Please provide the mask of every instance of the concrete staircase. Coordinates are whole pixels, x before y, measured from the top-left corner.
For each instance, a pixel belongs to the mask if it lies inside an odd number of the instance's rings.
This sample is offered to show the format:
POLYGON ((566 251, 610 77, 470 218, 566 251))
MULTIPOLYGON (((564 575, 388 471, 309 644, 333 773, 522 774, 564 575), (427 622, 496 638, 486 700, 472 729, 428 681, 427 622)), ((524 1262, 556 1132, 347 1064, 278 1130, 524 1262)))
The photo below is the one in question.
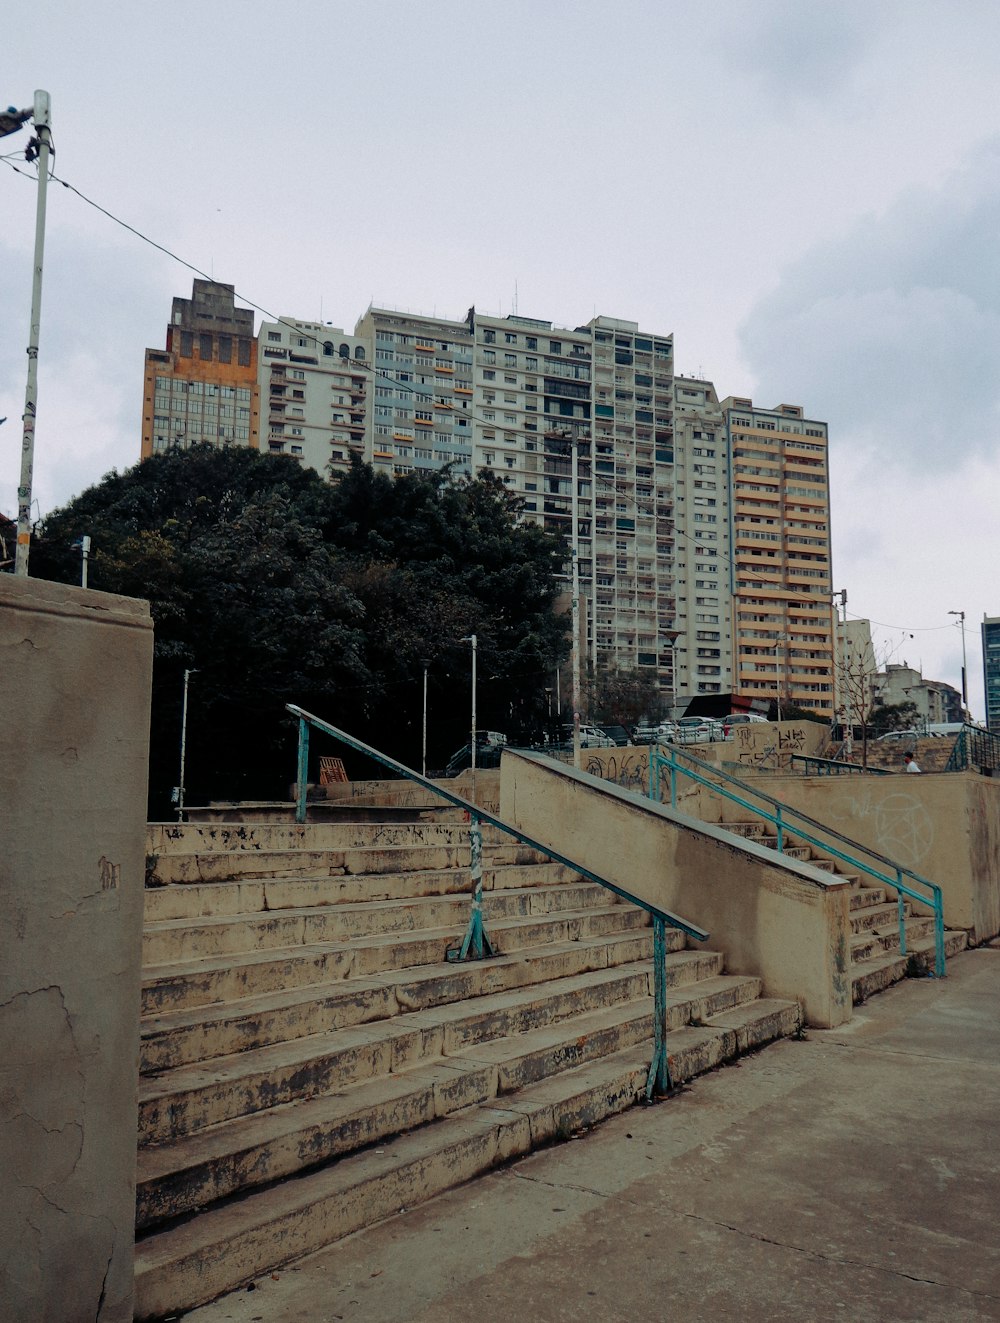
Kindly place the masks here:
MULTIPOLYGON (((486 831, 484 876, 486 924, 500 955, 480 963, 448 964, 444 953, 462 937, 469 913, 468 828, 463 822, 209 824, 151 828, 144 944, 136 1258, 138 1319, 180 1312, 547 1142, 558 1140, 635 1103, 645 1088, 652 1038, 651 932, 646 914, 575 874, 486 831)), ((759 979, 725 974, 721 952, 686 948, 683 936, 670 931, 667 962, 670 1066, 676 1083, 799 1028, 796 1003, 762 999, 759 979)))
MULTIPOLYGON (((933 917, 914 914, 909 901, 904 904, 906 943, 906 955, 901 955, 897 902, 894 895, 891 900, 885 887, 871 884, 867 874, 850 871, 849 866, 806 844, 788 844, 788 833, 783 853, 788 857, 804 861, 851 881, 850 907, 852 936, 851 953, 853 1003, 858 1005, 872 995, 912 974, 924 974, 933 971, 935 958, 934 926, 933 917)), ((727 831, 776 849, 776 833, 771 824, 757 820, 722 824, 727 831)), ((968 938, 966 932, 945 930, 945 956, 949 958, 966 948, 968 938)))

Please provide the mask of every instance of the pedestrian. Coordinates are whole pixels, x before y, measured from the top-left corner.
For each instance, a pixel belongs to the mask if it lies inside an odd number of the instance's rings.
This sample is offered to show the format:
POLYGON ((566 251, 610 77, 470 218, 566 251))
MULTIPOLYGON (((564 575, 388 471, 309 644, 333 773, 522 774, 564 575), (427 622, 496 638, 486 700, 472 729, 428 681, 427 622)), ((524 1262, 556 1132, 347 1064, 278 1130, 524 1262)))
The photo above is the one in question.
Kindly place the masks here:
POLYGON ((912 753, 908 752, 904 756, 904 761, 907 773, 921 773, 921 769, 916 762, 912 753))

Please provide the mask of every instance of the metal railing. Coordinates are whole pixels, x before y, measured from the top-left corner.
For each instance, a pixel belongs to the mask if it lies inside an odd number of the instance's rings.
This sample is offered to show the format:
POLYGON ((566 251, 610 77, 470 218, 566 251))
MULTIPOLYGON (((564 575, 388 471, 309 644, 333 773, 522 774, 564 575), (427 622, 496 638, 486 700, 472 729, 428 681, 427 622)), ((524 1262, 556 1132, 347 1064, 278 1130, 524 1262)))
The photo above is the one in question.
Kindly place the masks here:
POLYGON ((708 940, 709 932, 669 911, 653 905, 474 804, 298 706, 287 703, 286 710, 298 719, 298 737, 295 822, 306 823, 309 746, 309 731, 311 726, 465 811, 469 817, 471 892, 471 913, 462 944, 446 950, 446 959, 453 962, 486 958, 496 954, 483 922, 482 823, 489 825, 646 911, 652 917, 654 956, 654 1052, 647 1078, 646 1099, 672 1090, 666 1039, 667 1027, 666 982, 666 927, 672 927, 699 941, 708 940))
POLYGON ((973 767, 992 772, 1000 769, 1000 736, 994 733, 965 723, 957 736, 945 771, 960 771, 973 767))
POLYGON ((786 833, 790 832, 799 840, 896 890, 900 953, 906 956, 905 909, 904 897, 931 908, 934 919, 935 956, 934 977, 945 977, 943 897, 938 885, 861 843, 791 807, 756 787, 704 762, 688 752, 669 745, 666 757, 658 744, 650 749, 649 797, 660 801, 663 771, 668 770, 671 806, 677 808, 677 778, 682 775, 744 808, 776 828, 776 852, 784 854, 786 833), (857 851, 889 868, 888 874, 858 858, 857 851), (855 852, 848 853, 820 837, 832 838, 855 852), (678 754, 696 765, 694 769, 679 765, 678 754), (742 794, 729 790, 720 780, 738 787, 742 794), (770 806, 770 811, 751 801, 747 795, 770 806), (923 894, 903 881, 904 877, 924 890, 923 894))
POLYGON ((804 775, 890 775, 891 773, 883 769, 865 767, 859 764, 822 757, 792 754, 790 758, 790 763, 794 769, 800 764, 804 775))

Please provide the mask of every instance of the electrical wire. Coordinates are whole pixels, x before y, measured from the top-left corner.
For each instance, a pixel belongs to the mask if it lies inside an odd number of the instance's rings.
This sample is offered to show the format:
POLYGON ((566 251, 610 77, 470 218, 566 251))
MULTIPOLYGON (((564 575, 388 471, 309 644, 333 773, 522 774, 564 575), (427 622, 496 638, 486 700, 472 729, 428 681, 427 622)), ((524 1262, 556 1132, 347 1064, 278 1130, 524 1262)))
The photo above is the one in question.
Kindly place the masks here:
MULTIPOLYGON (((70 182, 59 177, 50 169, 49 179, 61 185, 115 224, 196 275, 215 283, 214 277, 152 238, 91 198, 70 182)), ((408 382, 402 382, 385 370, 366 360, 350 359, 351 369, 367 372, 373 380, 381 380, 391 385, 397 391, 404 391, 422 400, 432 399, 433 395, 408 382)), ((592 453, 590 480, 596 487, 598 483, 642 517, 655 518, 655 513, 641 505, 639 499, 619 490, 614 480, 596 472, 596 454, 592 453)), ((272 321, 309 339, 316 348, 323 343, 317 335, 279 316, 234 287, 234 297, 272 321)), ((670 536, 681 537, 702 553, 707 551, 704 543, 693 534, 677 527, 676 520, 672 520, 674 526, 670 536)), ((732 578, 735 574, 736 562, 734 547, 730 546, 726 568, 732 578)), ((472 411, 464 415, 485 428, 496 425, 472 411)), ((15 167, 9 159, 0 157, 16 173, 31 179, 30 173, 15 167)), ((597 519, 596 502, 591 517, 597 519)))

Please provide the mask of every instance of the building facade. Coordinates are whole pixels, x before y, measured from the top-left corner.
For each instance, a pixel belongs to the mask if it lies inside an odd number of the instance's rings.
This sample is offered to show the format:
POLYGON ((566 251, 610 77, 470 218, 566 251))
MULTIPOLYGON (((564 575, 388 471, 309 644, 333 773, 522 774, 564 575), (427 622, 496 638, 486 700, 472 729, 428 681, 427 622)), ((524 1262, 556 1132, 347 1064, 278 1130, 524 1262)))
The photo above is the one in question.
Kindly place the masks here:
POLYGON ((987 725, 990 731, 1000 734, 1000 617, 989 617, 984 615, 981 627, 981 637, 984 672, 984 687, 987 725))
POLYGON ((832 717, 834 624, 831 585, 830 505, 826 423, 804 418, 802 407, 782 404, 770 409, 755 407, 751 399, 730 396, 722 402, 731 466, 731 513, 733 546, 731 575, 734 658, 733 691, 747 698, 780 697, 782 701, 832 717))
POLYGON ((962 718, 962 697, 960 691, 945 682, 928 680, 923 677, 919 669, 913 668, 904 663, 890 663, 872 678, 876 701, 884 705, 914 704, 918 728, 930 724, 961 722, 962 718))
POLYGON ((695 696, 736 694, 759 701, 777 697, 830 714, 833 703, 833 649, 826 430, 793 405, 763 410, 736 396, 721 402, 710 380, 675 376, 672 334, 645 331, 634 321, 600 315, 574 329, 521 315, 492 316, 471 308, 463 319, 431 317, 372 305, 349 333, 326 323, 287 318, 263 322, 255 338, 251 311, 235 307, 233 287, 195 279, 192 300, 175 299, 165 351, 147 350, 142 455, 199 442, 248 444, 291 456, 331 478, 346 470, 355 454, 390 476, 449 467, 457 475, 490 472, 521 499, 524 519, 564 534, 576 553, 580 579, 581 635, 589 666, 638 670, 656 680, 665 709, 679 716, 695 696))
POLYGON ((195 444, 259 446, 259 387, 257 377, 257 341, 252 310, 236 307, 234 286, 195 278, 191 299, 174 298, 165 350, 146 349, 145 360, 141 446, 142 459, 173 449, 186 449, 195 444))
POLYGON ((370 452, 370 363, 372 352, 370 341, 326 324, 282 318, 277 322, 262 321, 259 333, 259 385, 266 422, 261 428, 261 447, 272 453, 285 453, 299 458, 302 463, 331 478, 348 470, 352 453, 366 459, 370 452))

